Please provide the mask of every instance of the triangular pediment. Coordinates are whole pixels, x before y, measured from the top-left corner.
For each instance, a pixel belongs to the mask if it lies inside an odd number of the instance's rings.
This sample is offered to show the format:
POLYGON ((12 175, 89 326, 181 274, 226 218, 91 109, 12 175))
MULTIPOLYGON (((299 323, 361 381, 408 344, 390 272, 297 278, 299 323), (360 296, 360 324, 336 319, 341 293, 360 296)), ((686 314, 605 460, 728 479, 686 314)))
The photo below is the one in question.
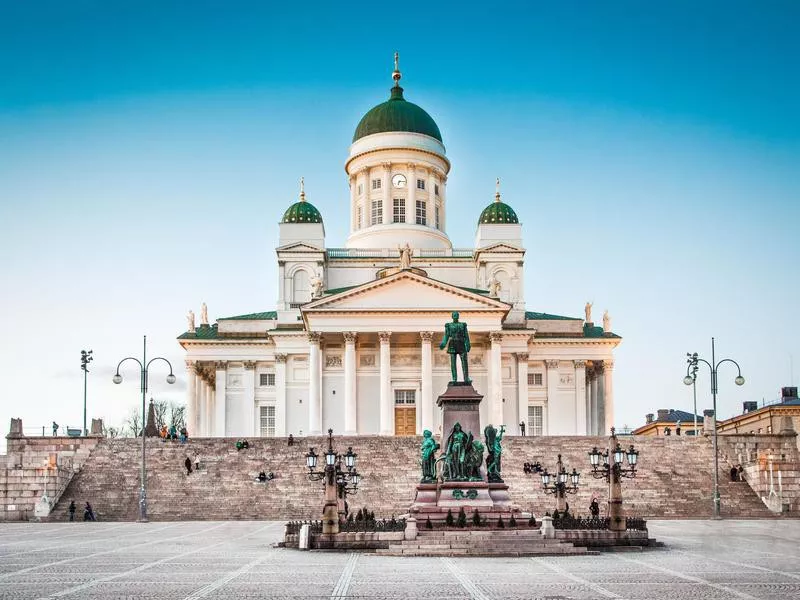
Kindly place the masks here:
POLYGON ((524 249, 507 243, 501 242, 497 242, 481 248, 476 249, 475 252, 476 254, 489 252, 496 253, 506 253, 513 252, 515 253, 524 252, 524 249))
POLYGON ((277 247, 276 250, 278 252, 323 252, 324 248, 320 248, 307 243, 299 242, 295 242, 283 246, 277 247))
POLYGON ((402 271, 391 276, 373 281, 337 294, 319 299, 300 308, 303 313, 338 311, 352 312, 437 311, 472 311, 506 313, 511 307, 502 301, 408 271, 402 271))

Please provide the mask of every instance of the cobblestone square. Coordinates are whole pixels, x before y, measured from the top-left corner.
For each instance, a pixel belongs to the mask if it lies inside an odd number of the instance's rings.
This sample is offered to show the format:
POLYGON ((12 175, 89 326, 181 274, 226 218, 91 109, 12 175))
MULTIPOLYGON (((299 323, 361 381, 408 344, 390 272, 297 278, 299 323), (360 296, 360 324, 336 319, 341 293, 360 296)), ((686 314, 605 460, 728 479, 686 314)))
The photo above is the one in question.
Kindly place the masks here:
POLYGON ((651 521, 651 535, 668 544, 666 548, 637 552, 622 552, 585 556, 526 558, 397 558, 355 553, 303 552, 274 547, 282 536, 282 522, 205 522, 0 524, 0 598, 12 600, 50 598, 93 599, 151 598, 185 600, 204 598, 450 598, 643 599, 800 599, 800 521, 651 521))

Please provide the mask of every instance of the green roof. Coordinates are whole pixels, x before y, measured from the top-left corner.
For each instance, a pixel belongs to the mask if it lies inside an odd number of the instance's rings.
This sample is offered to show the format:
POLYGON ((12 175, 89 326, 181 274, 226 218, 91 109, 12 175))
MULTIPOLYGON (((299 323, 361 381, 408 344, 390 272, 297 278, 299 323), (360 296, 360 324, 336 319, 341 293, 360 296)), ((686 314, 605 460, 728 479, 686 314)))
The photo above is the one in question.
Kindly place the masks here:
POLYGON ((194 332, 186 332, 180 335, 177 339, 218 339, 218 329, 216 324, 213 325, 201 325, 196 328, 194 332))
POLYGON ((218 321, 223 320, 273 320, 277 319, 277 311, 268 311, 266 312, 252 313, 248 314, 229 317, 219 318, 218 321))
POLYGON ((584 324, 583 331, 584 337, 589 338, 620 338, 620 336, 611 332, 604 332, 603 327, 599 326, 591 326, 588 324, 584 324))
POLYGON ((499 201, 495 201, 484 209, 479 218, 479 224, 515 224, 519 223, 518 217, 513 209, 508 205, 499 201))
POLYGON ((341 293, 347 291, 356 287, 359 287, 356 285, 352 285, 354 286, 346 286, 338 288, 329 289, 325 290, 325 294, 327 295, 331 295, 341 293))
POLYGON ((282 219, 282 223, 322 223, 322 216, 318 209, 304 199, 291 205, 285 212, 282 219))
POLYGON ((391 95, 389 100, 374 107, 366 113, 357 126, 353 138, 353 142, 372 134, 387 132, 409 132, 423 134, 434 138, 442 142, 442 138, 439 128, 431 116, 422 108, 404 99, 402 87, 396 86, 391 89, 391 95))
POLYGON ((526 311, 525 318, 529 320, 577 320, 579 321, 583 319, 577 318, 545 313, 526 311))

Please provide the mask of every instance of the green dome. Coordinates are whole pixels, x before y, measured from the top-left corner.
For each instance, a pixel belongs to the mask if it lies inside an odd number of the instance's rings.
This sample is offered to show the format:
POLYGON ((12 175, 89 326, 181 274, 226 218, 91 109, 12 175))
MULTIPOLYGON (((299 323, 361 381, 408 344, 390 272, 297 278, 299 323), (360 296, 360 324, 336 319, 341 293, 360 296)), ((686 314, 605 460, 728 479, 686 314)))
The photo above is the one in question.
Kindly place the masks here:
POLYGON ((403 87, 396 86, 391 89, 391 96, 389 100, 376 106, 366 113, 357 126, 353 138, 353 142, 372 134, 387 132, 410 132, 423 134, 434 138, 442 142, 441 134, 437 125, 430 115, 422 108, 403 99, 403 87))
POLYGON ((322 223, 322 217, 317 208, 305 200, 302 200, 291 205, 285 212, 281 223, 322 223))
POLYGON ((484 209, 479 218, 479 224, 518 224, 519 220, 514 210, 508 205, 499 201, 495 201, 484 209))

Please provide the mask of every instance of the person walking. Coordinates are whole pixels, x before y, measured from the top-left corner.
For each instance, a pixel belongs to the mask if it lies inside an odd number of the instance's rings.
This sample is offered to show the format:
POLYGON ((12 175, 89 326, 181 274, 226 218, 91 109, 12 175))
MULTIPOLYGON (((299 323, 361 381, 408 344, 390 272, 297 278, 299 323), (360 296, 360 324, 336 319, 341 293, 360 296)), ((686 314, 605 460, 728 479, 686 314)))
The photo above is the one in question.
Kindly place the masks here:
POLYGON ((527 436, 526 435, 526 426, 524 421, 521 421, 519 424, 521 435, 523 437, 527 436))
POLYGON ((194 457, 195 467, 195 471, 199 471, 200 469, 200 456, 198 452, 195 452, 194 457))
POLYGON ((69 520, 70 522, 74 522, 74 515, 76 511, 76 505, 74 500, 72 500, 69 505, 68 509, 69 515, 69 520))
POLYGON ((186 471, 187 476, 191 474, 192 470, 192 460, 187 456, 184 463, 187 473, 186 471))
POLYGON ((52 433, 53 437, 57 436, 58 432, 59 425, 54 421, 52 423, 52 433))
POLYGON ((84 514, 84 521, 97 521, 94 513, 92 507, 87 500, 85 507, 84 514))

